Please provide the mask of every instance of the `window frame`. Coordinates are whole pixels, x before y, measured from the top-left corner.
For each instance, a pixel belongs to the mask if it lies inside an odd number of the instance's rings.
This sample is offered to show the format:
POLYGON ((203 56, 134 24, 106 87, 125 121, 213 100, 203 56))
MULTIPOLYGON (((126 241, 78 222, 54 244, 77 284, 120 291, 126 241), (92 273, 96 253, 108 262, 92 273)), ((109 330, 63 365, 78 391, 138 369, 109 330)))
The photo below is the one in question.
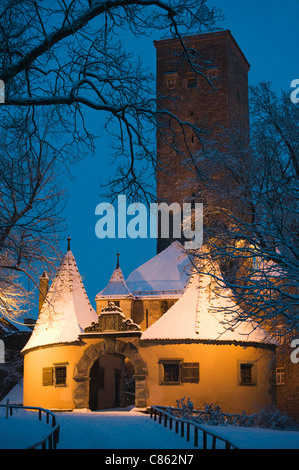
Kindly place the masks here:
POLYGON ((238 363, 238 385, 243 386, 241 387, 247 386, 251 387, 257 385, 257 365, 254 361, 239 360, 238 363), (244 382, 243 379, 241 369, 243 365, 252 367, 251 368, 251 381, 249 382, 244 382))
POLYGON ((192 77, 188 77, 187 80, 187 87, 188 89, 192 89, 197 88, 197 79, 192 77))
POLYGON ((67 387, 68 385, 68 363, 64 363, 66 362, 62 363, 57 363, 53 364, 53 385, 56 387, 67 387), (57 369, 59 369, 60 368, 64 368, 65 370, 65 379, 63 383, 57 383, 57 369))
POLYGON ((160 359, 158 363, 159 365, 159 385, 181 385, 193 383, 199 383, 200 379, 200 362, 186 362, 181 358, 168 358, 166 359, 160 359), (176 365, 178 368, 178 381, 169 380, 165 380, 165 365, 176 365), (186 373, 189 370, 196 371, 188 377, 186 373))
POLYGON ((184 361, 181 359, 174 359, 168 358, 170 359, 160 359, 159 362, 159 384, 162 385, 180 385, 181 383, 181 363, 184 361), (165 378, 165 372, 164 365, 177 365, 178 367, 178 381, 166 381, 165 378))
POLYGON ((275 374, 275 381, 277 386, 285 385, 285 366, 279 366, 281 367, 276 367, 275 374), (282 372, 277 372, 280 370, 282 372), (280 378, 279 382, 278 379, 278 378, 280 378))

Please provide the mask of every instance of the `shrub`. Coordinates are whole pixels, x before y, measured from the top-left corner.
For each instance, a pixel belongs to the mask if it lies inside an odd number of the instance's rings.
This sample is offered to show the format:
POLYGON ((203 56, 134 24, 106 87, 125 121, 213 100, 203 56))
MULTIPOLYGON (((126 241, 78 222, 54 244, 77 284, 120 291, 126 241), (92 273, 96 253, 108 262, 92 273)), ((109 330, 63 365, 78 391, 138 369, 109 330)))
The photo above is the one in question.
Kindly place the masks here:
POLYGON ((185 401, 185 397, 176 401, 177 405, 177 408, 169 407, 167 411, 179 417, 195 421, 200 424, 219 425, 230 425, 246 427, 253 427, 277 429, 283 430, 286 429, 299 429, 299 425, 289 416, 273 406, 268 406, 251 415, 247 415, 245 411, 240 414, 233 414, 222 412, 218 405, 210 404, 205 404, 203 410, 195 410, 192 401, 188 397, 186 405, 185 401))

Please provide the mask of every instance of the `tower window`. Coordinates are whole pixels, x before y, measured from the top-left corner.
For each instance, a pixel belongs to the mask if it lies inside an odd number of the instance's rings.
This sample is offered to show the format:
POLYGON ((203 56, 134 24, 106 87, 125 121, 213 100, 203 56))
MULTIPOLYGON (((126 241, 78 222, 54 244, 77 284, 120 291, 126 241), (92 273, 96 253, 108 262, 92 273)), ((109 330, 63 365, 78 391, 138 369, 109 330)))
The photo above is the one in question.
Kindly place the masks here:
POLYGON ((276 384, 279 385, 285 384, 285 368, 283 367, 278 367, 280 368, 276 368, 276 384))
POLYGON ((166 82, 167 88, 172 89, 174 89, 176 85, 176 79, 174 78, 170 78, 166 80, 166 82))
POLYGON ((188 79, 187 86, 189 88, 195 88, 197 87, 197 83, 196 79, 190 78, 192 79, 188 79))
POLYGON ((162 300, 161 303, 161 314, 163 315, 168 309, 168 304, 167 300, 162 300))

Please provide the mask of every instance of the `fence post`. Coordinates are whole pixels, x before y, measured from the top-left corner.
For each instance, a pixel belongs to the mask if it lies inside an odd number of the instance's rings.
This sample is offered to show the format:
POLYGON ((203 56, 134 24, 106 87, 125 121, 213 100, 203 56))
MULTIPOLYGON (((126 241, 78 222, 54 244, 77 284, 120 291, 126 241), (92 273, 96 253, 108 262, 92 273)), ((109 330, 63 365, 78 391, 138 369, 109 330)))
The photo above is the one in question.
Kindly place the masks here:
POLYGON ((197 426, 194 426, 194 447, 198 447, 198 430, 197 426))
POLYGON ((204 430, 203 433, 203 449, 207 449, 207 434, 204 430))
POLYGON ((7 399, 6 408, 6 419, 8 419, 9 404, 9 399, 7 399))

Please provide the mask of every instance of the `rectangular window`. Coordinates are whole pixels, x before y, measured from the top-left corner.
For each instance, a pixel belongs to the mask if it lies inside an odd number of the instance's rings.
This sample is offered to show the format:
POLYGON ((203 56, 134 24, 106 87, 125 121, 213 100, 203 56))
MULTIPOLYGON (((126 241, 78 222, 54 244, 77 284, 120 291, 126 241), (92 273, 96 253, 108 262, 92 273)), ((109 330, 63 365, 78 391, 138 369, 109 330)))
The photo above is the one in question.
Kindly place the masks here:
POLYGON ((176 385, 180 383, 180 378, 181 360, 160 360, 159 362, 160 378, 160 384, 169 384, 176 385))
POLYGON ((54 365, 54 372, 55 382, 55 386, 66 386, 67 384, 67 365, 63 364, 56 364, 58 365, 54 365))
POLYGON ((285 368, 283 367, 278 367, 280 368, 276 368, 276 384, 279 385, 285 384, 285 368))
POLYGON ((174 78, 170 78, 166 80, 166 82, 167 88, 172 89, 174 89, 176 85, 176 79, 174 78))
POLYGON ((191 383, 198 383, 199 381, 199 363, 182 363, 182 382, 191 383))
POLYGON ((42 369, 42 380, 43 386, 53 386, 51 385, 60 386, 66 386, 67 384, 67 364, 58 364, 53 367, 47 367, 42 369))
POLYGON ((241 382, 243 384, 251 384, 252 382, 252 364, 241 364, 240 368, 241 382))
POLYGON ((162 316, 168 309, 168 304, 167 300, 162 300, 160 306, 162 316))
POLYGON ((179 364, 164 364, 164 382, 179 382, 179 364))
POLYGON ((239 384, 242 385, 255 385, 256 383, 256 364, 251 363, 247 362, 239 362, 239 368, 238 372, 239 378, 239 384))
POLYGON ((184 383, 199 383, 199 363, 189 363, 185 362, 181 359, 161 359, 159 362, 160 385, 176 385, 184 383))
POLYGON ((188 79, 187 86, 189 88, 195 88, 197 87, 197 83, 196 79, 190 78, 192 79, 188 79))

